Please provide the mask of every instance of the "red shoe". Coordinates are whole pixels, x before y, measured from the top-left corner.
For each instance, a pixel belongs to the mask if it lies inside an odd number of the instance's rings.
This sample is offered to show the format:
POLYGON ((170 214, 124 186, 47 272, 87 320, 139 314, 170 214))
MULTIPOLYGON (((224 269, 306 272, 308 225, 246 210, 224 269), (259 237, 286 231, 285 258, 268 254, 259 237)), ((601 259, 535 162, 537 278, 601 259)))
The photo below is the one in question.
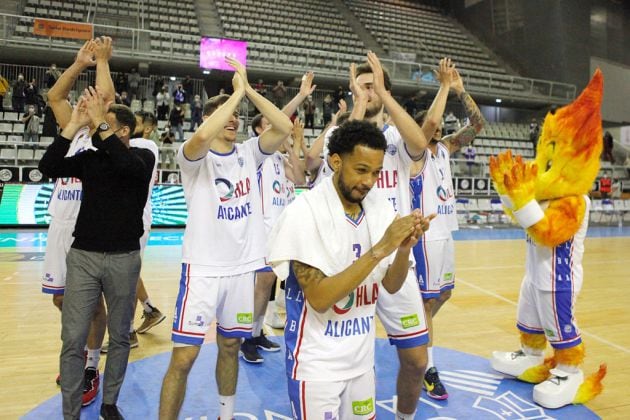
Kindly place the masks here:
POLYGON ((86 406, 92 403, 96 399, 98 392, 100 382, 99 371, 93 368, 86 368, 84 374, 84 388, 82 398, 82 405, 86 406))

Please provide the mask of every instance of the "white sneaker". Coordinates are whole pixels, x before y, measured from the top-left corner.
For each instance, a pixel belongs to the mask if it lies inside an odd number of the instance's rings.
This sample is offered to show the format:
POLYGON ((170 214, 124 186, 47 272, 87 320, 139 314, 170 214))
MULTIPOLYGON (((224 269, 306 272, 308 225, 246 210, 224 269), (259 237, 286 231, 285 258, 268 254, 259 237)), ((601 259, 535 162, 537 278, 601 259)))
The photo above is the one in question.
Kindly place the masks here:
POLYGON ((533 387, 533 400, 538 404, 545 408, 554 409, 559 408, 572 403, 578 390, 584 379, 583 371, 579 370, 574 373, 568 373, 558 369, 551 369, 550 372, 551 375, 549 379, 533 387))
POLYGON ((528 355, 521 350, 514 352, 506 352, 494 351, 490 360, 492 368, 502 373, 517 377, 530 368, 542 364, 544 361, 544 355, 538 356, 528 355))
POLYGON ((279 315, 277 311, 273 311, 270 316, 265 317, 265 323, 271 327, 272 328, 279 329, 283 329, 285 325, 285 319, 280 315, 279 315))

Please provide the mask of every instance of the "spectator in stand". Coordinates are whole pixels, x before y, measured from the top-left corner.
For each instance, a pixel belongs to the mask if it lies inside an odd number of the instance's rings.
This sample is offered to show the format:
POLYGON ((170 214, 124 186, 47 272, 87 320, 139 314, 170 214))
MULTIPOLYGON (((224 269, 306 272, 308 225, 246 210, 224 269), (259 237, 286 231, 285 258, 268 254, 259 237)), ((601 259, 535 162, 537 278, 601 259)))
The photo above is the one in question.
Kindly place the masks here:
POLYGON ((159 78, 155 80, 153 89, 152 94, 153 97, 157 97, 157 96, 160 92, 162 88, 166 83, 164 79, 165 78, 159 78))
POLYGON ((464 151, 464 155, 466 159, 466 164, 468 168, 468 175, 472 177, 473 168, 475 164, 476 151, 472 144, 469 144, 464 151))
POLYGON ((199 95, 195 95, 192 103, 191 114, 191 131, 195 131, 198 126, 202 124, 203 104, 199 95))
POLYGON ((128 77, 129 90, 128 91, 131 99, 140 99, 139 94, 138 96, 141 79, 139 74, 134 67, 132 68, 130 73, 128 77))
POLYGON ((37 143, 39 140, 39 134, 40 118, 36 115, 35 105, 29 105, 27 111, 24 115, 21 120, 24 124, 24 141, 30 143, 37 143))
POLYGON ((444 130, 446 135, 449 135, 454 133, 460 129, 461 127, 460 123, 458 119, 453 113, 452 111, 449 111, 445 118, 444 119, 444 130))
POLYGON ((119 72, 115 80, 115 89, 117 93, 120 93, 124 91, 128 91, 129 89, 129 83, 128 78, 126 74, 122 72, 119 72))
POLYGON ((344 89, 340 84, 334 94, 333 101, 334 105, 333 106, 334 112, 337 112, 339 109, 339 104, 341 100, 345 100, 346 95, 346 91, 344 89))
POLYGON ((305 128, 309 128, 314 129, 314 116, 316 107, 311 94, 309 95, 303 104, 304 113, 305 117, 305 128))
POLYGON ((9 89, 9 83, 6 78, 4 78, 0 73, 0 110, 1 112, 4 108, 3 104, 4 98, 9 89))
POLYGON ((334 105, 332 97, 329 93, 324 97, 322 105, 323 122, 323 125, 326 126, 331 121, 334 108, 334 105))
POLYGON ((192 80, 190 76, 186 74, 184 81, 182 82, 182 86, 185 93, 185 98, 192 103, 194 99, 194 85, 192 80))
POLYGON ((615 162, 613 152, 614 140, 612 134, 608 131, 606 131, 603 138, 603 145, 602 160, 607 161, 614 165, 615 162))
POLYGON ((158 120, 166 120, 169 112, 170 106, 170 101, 171 97, 168 91, 168 87, 165 83, 161 88, 161 90, 156 96, 157 108, 158 120))
POLYGON ((257 93, 258 92, 261 96, 266 97, 267 93, 267 90, 262 79, 258 79, 258 82, 255 84, 254 89, 257 93))
POLYGON ((120 103, 128 107, 130 107, 131 103, 131 101, 128 95, 127 91, 122 91, 120 94, 120 103))
POLYGON ((173 146, 175 139, 173 132, 170 129, 170 127, 166 127, 166 130, 162 134, 160 138, 161 146, 162 146, 161 153, 163 153, 162 165, 166 168, 171 170, 175 170, 176 166, 175 154, 175 150, 173 146))
POLYGON ((405 101, 404 105, 403 105, 405 109, 410 115, 415 116, 417 112, 421 111, 418 109, 417 98, 415 94, 414 94, 405 101))
POLYGON ((532 118, 529 128, 529 138, 532 143, 533 143, 533 147, 536 148, 539 135, 539 132, 540 128, 536 118, 532 118))
POLYGON ((58 132, 58 124, 51 106, 47 103, 44 109, 44 118, 43 125, 42 136, 49 137, 53 137, 57 136, 58 132))
POLYGON ((171 129, 177 132, 178 136, 178 141, 183 142, 184 140, 183 126, 184 118, 184 111, 182 103, 175 103, 174 107, 171 111, 169 117, 169 125, 171 129))
POLYGON ((13 85, 12 98, 12 103, 13 111, 20 113, 24 112, 25 99, 26 91, 26 83, 22 74, 19 74, 17 79, 13 85))
POLYGON ((31 105, 35 106, 35 111, 37 114, 39 110, 38 106, 39 102, 38 98, 39 94, 39 91, 36 79, 32 79, 26 86, 25 91, 25 104, 27 107, 31 105))
POLYGON ((173 95, 173 100, 174 104, 176 104, 183 105, 186 101, 186 91, 183 89, 183 85, 180 83, 174 91, 172 97, 173 95))
POLYGON ((284 103, 284 97, 285 99, 287 89, 286 88, 283 81, 279 80, 272 90, 273 96, 274 105, 278 108, 282 108, 284 103))
POLYGON ((52 63, 50 67, 46 72, 46 85, 48 89, 52 88, 58 79, 61 75, 61 73, 57 68, 56 64, 52 63))
POLYGON ((604 172, 602 177, 600 178, 599 183, 599 188, 600 194, 602 199, 608 199, 610 196, 612 192, 612 180, 607 172, 604 172))

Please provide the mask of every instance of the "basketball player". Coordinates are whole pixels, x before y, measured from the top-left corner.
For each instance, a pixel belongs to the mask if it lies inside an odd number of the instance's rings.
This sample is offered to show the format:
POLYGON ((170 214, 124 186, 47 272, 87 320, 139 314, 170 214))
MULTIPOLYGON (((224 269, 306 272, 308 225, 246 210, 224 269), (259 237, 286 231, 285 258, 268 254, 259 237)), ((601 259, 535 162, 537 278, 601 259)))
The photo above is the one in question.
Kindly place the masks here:
MULTIPOLYGON (((423 132, 413 119, 396 101, 391 94, 391 83, 388 73, 383 69, 378 57, 372 52, 368 52, 368 62, 359 66, 351 65, 350 72, 350 86, 354 100, 354 108, 349 120, 364 120, 376 124, 382 131, 387 141, 387 146, 382 170, 370 194, 378 195, 385 206, 389 205, 401 216, 408 215, 411 211, 409 184, 409 175, 412 162, 423 159, 428 142, 423 132), (385 124, 384 115, 385 109, 396 127, 385 124)), ((423 338, 426 331, 423 321, 424 310, 418 296, 419 292, 415 274, 411 272, 401 289, 394 296, 385 290, 380 293, 377 303, 377 313, 386 330, 391 344, 396 346, 400 364, 397 380, 397 394, 398 398, 397 419, 413 419, 421 391, 421 378, 423 377, 427 360, 426 343, 423 338)), ((328 155, 327 146, 328 141, 324 140, 324 156, 328 155)), ((320 173, 319 182, 325 179, 320 173)), ((330 136, 335 131, 331 130, 326 135, 330 136)))
POLYGON ((419 113, 416 117, 416 121, 423 129, 426 136, 431 138, 425 159, 413 163, 411 170, 410 188, 412 192, 412 205, 426 214, 436 213, 437 217, 431 224, 431 229, 422 237, 414 248, 417 275, 423 300, 431 338, 428 349, 428 362, 423 384, 429 397, 440 400, 448 399, 448 393, 440 380, 433 358, 433 343, 434 333, 432 320, 444 303, 450 298, 455 280, 454 244, 451 232, 458 229, 450 164, 450 155, 471 143, 479 131, 483 128, 485 121, 474 101, 465 90, 459 73, 453 67, 449 72, 450 60, 443 60, 436 75, 440 83, 440 88, 428 112, 419 113), (443 138, 441 122, 450 88, 453 90, 462 104, 470 121, 468 125, 454 133, 443 138))
MULTIPOLYGON (((304 175, 305 167, 299 156, 304 144, 304 127, 297 117, 294 121, 292 133, 293 145, 285 141, 282 147, 263 163, 258 179, 260 192, 262 200, 266 238, 284 208, 295 198, 295 185, 304 185, 306 181, 304 175)), ((257 349, 273 352, 280 351, 280 346, 267 338, 262 329, 265 315, 271 293, 276 281, 276 277, 270 267, 266 266, 258 271, 256 275, 254 310, 254 321, 251 339, 244 339, 241 347, 240 354, 247 363, 262 363, 264 359, 257 349)), ((305 99, 312 94, 316 87, 313 83, 314 72, 308 72, 303 75, 299 91, 281 111, 290 118, 305 99)), ((269 122, 261 113, 253 118, 251 126, 254 134, 259 137, 269 126, 269 122)))
MULTIPOLYGON (((298 154, 304 141, 304 125, 297 117, 293 124, 292 136, 293 141, 292 145, 285 141, 280 150, 275 153, 265 160, 258 175, 258 180, 262 203, 266 238, 282 212, 295 198, 295 185, 305 185, 305 180, 303 164, 298 154)), ((252 338, 245 338, 241 346, 240 354, 247 363, 262 363, 265 359, 258 353, 257 349, 273 352, 280 351, 280 346, 267 338, 262 329, 266 311, 272 289, 275 285, 276 277, 269 265, 257 271, 256 278, 254 309, 254 320, 252 338)), ((252 119, 252 130, 259 137, 269 126, 266 118, 259 114, 252 119)))
MULTIPOLYGON (((51 218, 48 232, 44 263, 44 274, 42 284, 42 292, 53 294, 53 302, 61 311, 66 278, 66 257, 73 240, 73 233, 80 206, 82 193, 82 184, 78 178, 57 178, 48 208, 51 218)), ((60 77, 48 93, 48 102, 52 109, 58 123, 62 129, 69 123, 73 110, 67 99, 71 89, 80 74, 89 67, 96 65, 96 79, 105 96, 105 101, 113 100, 114 90, 110 74, 108 61, 112 53, 112 42, 110 37, 103 37, 87 41, 78 52, 74 62, 60 77)), ((99 376, 98 365, 100 358, 100 350, 105 332, 106 317, 104 304, 101 298, 94 315, 88 336, 82 405, 88 405, 96 399, 99 386, 99 376)), ((73 138, 66 156, 73 156, 86 150, 94 148, 91 141, 91 135, 95 127, 86 127, 80 129, 73 138)), ((60 376, 56 381, 60 384, 60 376)))
MULTIPOLYGON (((380 176, 387 143, 381 130, 368 122, 354 121, 337 128, 329 143, 329 157, 335 174, 298 198, 280 218, 270 237, 270 260, 280 278, 287 276, 287 325, 285 329, 288 385, 293 417, 297 419, 362 419, 375 417, 375 377, 374 372, 375 316, 377 296, 385 291, 394 294, 403 286, 411 270, 410 250, 429 223, 418 211, 399 218, 391 207, 382 205, 380 196, 367 194, 380 176)), ((425 331, 423 341, 429 340, 425 331)))
POLYGON ((233 417, 238 369, 238 355, 241 339, 251 336, 253 319, 255 271, 264 266, 265 249, 264 230, 261 200, 256 186, 257 172, 264 160, 276 151, 291 131, 291 123, 288 117, 249 85, 245 68, 238 61, 227 57, 225 61, 235 69, 233 80, 234 94, 212 97, 204 106, 203 123, 179 150, 177 159, 181 169, 183 186, 188 208, 188 220, 184 236, 182 273, 172 332, 174 346, 170 364, 162 385, 159 414, 161 419, 176 419, 183 402, 188 374, 198 354, 206 332, 216 317, 217 323, 217 337, 218 353, 216 371, 220 405, 220 418, 229 419, 233 417), (240 144, 235 144, 239 123, 237 109, 245 95, 272 125, 259 136, 240 144))

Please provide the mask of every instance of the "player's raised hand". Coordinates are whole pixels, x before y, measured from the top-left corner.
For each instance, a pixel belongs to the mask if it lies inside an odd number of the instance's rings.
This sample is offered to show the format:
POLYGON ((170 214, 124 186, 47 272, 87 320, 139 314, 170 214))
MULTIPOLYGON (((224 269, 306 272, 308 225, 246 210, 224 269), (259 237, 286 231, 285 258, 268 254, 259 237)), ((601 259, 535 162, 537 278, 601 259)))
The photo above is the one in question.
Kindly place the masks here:
POLYGON ((317 85, 313 85, 314 75, 313 71, 309 71, 303 75, 301 81, 299 92, 300 95, 305 98, 313 93, 317 85))
POLYGON ((451 89, 458 95, 463 92, 465 91, 464 87, 463 80, 455 67, 453 65, 452 72, 452 76, 450 85, 450 89, 451 89))
POLYGON ((91 86, 84 90, 83 97, 84 98, 87 112, 93 124, 96 126, 102 122, 105 121, 105 117, 107 109, 105 106, 105 102, 99 88, 91 86))
POLYGON ((406 251, 410 251, 417 243, 420 237, 429 229, 430 223, 437 215, 435 213, 428 216, 424 217, 420 211, 421 210, 416 209, 409 215, 415 217, 415 223, 413 232, 404 240, 399 247, 399 250, 406 251))
POLYGON ((452 63, 450 58, 445 57, 440 60, 437 71, 433 70, 436 80, 442 85, 450 88, 453 77, 454 66, 452 63))
POLYGON ((401 218, 398 214, 389 226, 380 241, 374 246, 376 254, 383 253, 379 255, 382 257, 389 255, 401 246, 405 240, 416 232, 418 221, 418 216, 415 213, 401 218))
POLYGON ((75 59, 75 63, 79 64, 85 67, 93 66, 96 65, 94 54, 95 48, 96 46, 93 40, 87 40, 84 44, 79 50, 75 59))
MULTIPOLYGON (((351 63, 349 70, 349 87, 351 92, 353 96, 353 101, 357 102, 363 100, 367 101, 369 97, 368 92, 356 83, 356 63, 351 63)), ((341 110, 341 103, 340 108, 341 110)))
POLYGON ((234 68, 235 72, 242 78, 244 85, 245 89, 248 85, 248 79, 246 70, 245 66, 236 59, 232 57, 225 57, 225 62, 233 68, 234 68))
POLYGON ((379 59, 375 53, 370 50, 367 55, 367 59, 370 66, 372 70, 373 76, 373 86, 374 92, 380 97, 388 92, 385 86, 384 73, 382 65, 379 59))
POLYGON ((113 53, 112 38, 105 36, 100 37, 94 40, 95 46, 95 56, 96 60, 110 61, 108 60, 111 59, 113 53))

